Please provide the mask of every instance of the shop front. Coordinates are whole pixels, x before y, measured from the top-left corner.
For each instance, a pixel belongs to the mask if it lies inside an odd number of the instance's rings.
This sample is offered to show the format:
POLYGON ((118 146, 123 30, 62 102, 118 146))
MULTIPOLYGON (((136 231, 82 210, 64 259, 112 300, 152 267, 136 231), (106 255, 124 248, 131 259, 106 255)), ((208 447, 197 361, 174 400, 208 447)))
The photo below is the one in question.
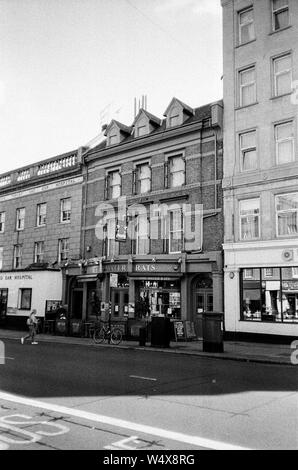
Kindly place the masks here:
POLYGON ((279 242, 276 247, 269 247, 265 250, 257 246, 254 251, 248 250, 235 251, 232 259, 231 251, 226 249, 226 261, 233 259, 233 264, 227 263, 225 275, 225 294, 226 327, 229 332, 234 332, 238 334, 267 335, 297 337, 298 333, 298 255, 297 248, 287 245, 283 247, 279 242))
POLYGON ((26 319, 32 310, 36 309, 38 318, 43 322, 48 308, 51 302, 61 302, 62 298, 62 275, 60 270, 45 270, 39 271, 35 270, 29 271, 30 270, 22 271, 2 272, 0 275, 0 315, 1 325, 8 327, 10 326, 22 328, 26 326, 26 319))
POLYGON ((172 322, 179 321, 186 321, 198 324, 204 312, 223 311, 223 289, 222 256, 221 252, 213 252, 202 255, 158 256, 154 258, 147 256, 141 260, 124 257, 111 261, 106 260, 100 261, 92 260, 93 265, 88 265, 68 279, 68 299, 70 318, 82 321, 83 334, 85 323, 91 325, 100 320, 105 321, 110 320, 122 328, 125 335, 129 338, 138 336, 140 328, 149 325, 153 317, 168 317, 172 322))

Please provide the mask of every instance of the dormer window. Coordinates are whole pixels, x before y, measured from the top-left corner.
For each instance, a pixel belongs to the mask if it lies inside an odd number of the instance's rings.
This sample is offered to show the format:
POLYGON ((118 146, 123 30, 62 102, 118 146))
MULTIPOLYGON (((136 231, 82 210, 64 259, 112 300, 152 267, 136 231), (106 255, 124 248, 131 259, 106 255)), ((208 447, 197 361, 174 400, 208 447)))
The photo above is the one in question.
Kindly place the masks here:
POLYGON ((173 98, 171 102, 163 115, 166 117, 166 128, 170 128, 181 125, 191 116, 195 114, 193 109, 176 98, 173 98))
POLYGON ((177 106, 176 106, 174 107, 173 107, 170 113, 169 120, 169 126, 172 127, 180 125, 182 123, 181 120, 182 114, 177 106))
POLYGON ((115 120, 112 120, 110 124, 108 125, 106 129, 105 134, 107 136, 107 140, 106 142, 107 146, 114 145, 121 143, 130 133, 132 129, 128 127, 115 120))
POLYGON ((161 125, 161 120, 148 112, 144 109, 140 109, 140 111, 139 112, 135 118, 133 125, 134 131, 133 130, 134 136, 135 137, 139 137, 144 136, 149 134, 159 126, 161 125))
POLYGON ((136 128, 136 137, 140 137, 146 135, 148 132, 148 124, 147 120, 143 119, 141 120, 140 120, 136 128))
POLYGON ((116 134, 111 134, 113 135, 109 135, 108 141, 109 145, 112 145, 117 144, 119 139, 118 140, 118 135, 116 134))

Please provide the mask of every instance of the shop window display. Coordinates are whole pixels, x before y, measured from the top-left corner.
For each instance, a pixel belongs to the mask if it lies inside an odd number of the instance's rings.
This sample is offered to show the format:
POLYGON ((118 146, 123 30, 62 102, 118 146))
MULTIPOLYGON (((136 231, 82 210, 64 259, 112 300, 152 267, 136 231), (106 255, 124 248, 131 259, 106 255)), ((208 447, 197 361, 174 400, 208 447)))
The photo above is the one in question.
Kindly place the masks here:
POLYGON ((269 268, 243 269, 241 273, 241 302, 242 306, 241 317, 242 320, 256 321, 270 321, 287 323, 292 322, 298 322, 298 281, 294 274, 298 271, 296 267, 288 267, 286 268, 269 268), (249 277, 246 273, 249 272, 249 277))
POLYGON ((171 281, 150 280, 146 281, 141 281, 137 282, 137 286, 136 293, 137 297, 136 306, 136 316, 140 318, 147 318, 151 316, 155 316, 162 315, 177 319, 181 318, 181 304, 180 281, 171 281))

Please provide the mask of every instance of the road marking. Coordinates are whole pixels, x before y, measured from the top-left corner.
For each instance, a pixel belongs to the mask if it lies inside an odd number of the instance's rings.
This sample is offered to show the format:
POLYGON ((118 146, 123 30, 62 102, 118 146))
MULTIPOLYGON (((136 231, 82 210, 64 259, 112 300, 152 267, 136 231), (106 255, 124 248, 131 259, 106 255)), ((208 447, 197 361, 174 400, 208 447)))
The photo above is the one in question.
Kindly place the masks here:
POLYGON ((146 377, 133 375, 128 376, 131 378, 135 378, 144 380, 157 381, 157 379, 155 378, 146 377))
POLYGON ((7 393, 0 392, 0 399, 7 401, 32 407, 39 408, 62 414, 66 414, 73 417, 81 418, 87 420, 120 428, 129 429, 135 432, 157 436, 168 440, 172 440, 214 450, 249 450, 248 448, 226 443, 220 441, 198 437, 199 436, 189 435, 164 429, 141 424, 120 419, 97 414, 77 409, 31 399, 24 397, 7 393))

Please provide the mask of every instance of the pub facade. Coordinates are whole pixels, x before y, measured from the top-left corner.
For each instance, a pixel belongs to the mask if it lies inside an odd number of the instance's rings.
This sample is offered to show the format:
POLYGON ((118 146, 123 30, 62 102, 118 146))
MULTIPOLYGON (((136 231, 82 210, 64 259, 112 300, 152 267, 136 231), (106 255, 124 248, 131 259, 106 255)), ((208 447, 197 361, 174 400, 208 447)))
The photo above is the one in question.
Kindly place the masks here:
POLYGON ((64 270, 64 303, 68 305, 71 317, 79 319, 86 324, 91 324, 99 317, 105 320, 110 312, 112 320, 137 328, 138 323, 156 316, 167 316, 174 319, 195 321, 198 314, 209 311, 223 312, 223 276, 222 253, 223 230, 222 191, 222 128, 223 106, 221 101, 193 109, 174 97, 161 120, 144 109, 140 109, 131 126, 127 126, 113 119, 105 129, 106 139, 84 155, 84 170, 82 228, 82 258, 79 263, 69 263, 64 270))

